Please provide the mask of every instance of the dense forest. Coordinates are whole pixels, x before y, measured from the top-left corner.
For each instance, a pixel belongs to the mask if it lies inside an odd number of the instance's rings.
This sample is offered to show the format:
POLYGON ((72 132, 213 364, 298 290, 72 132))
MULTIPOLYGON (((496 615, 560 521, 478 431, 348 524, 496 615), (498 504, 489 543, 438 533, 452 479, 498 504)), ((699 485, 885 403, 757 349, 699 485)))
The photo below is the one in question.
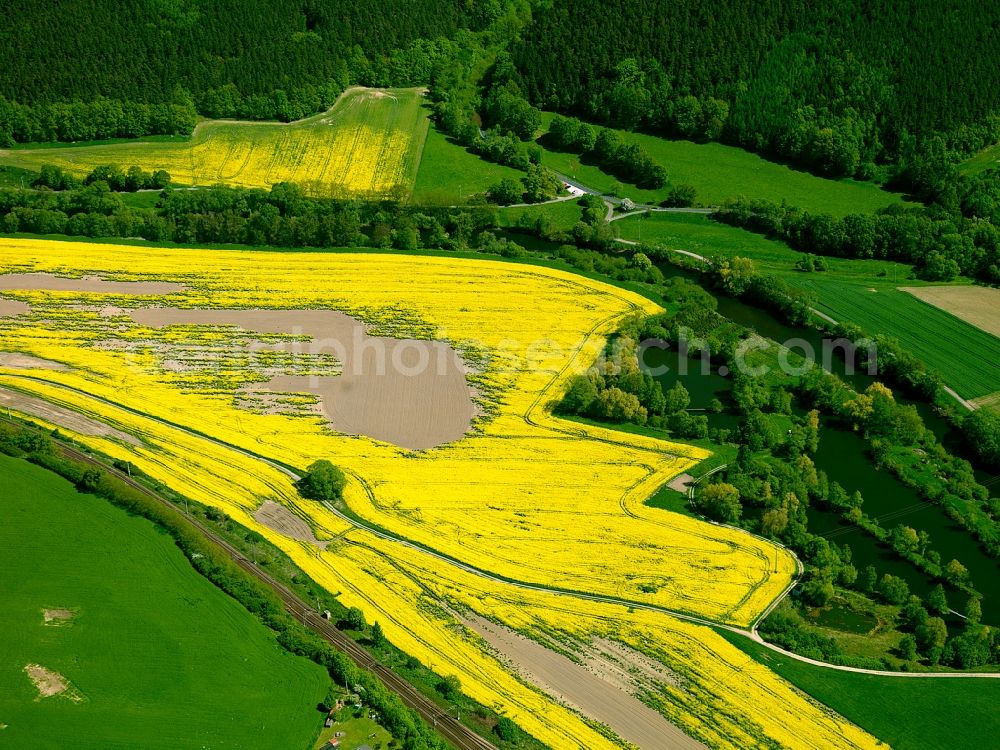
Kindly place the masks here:
POLYGON ((4 21, 0 22, 0 96, 26 104, 92 99, 104 97, 147 103, 169 102, 176 85, 187 89, 196 99, 230 84, 246 96, 323 84, 332 79, 347 82, 351 74, 363 79, 367 67, 416 40, 452 36, 459 28, 482 25, 489 4, 450 0, 379 0, 372 2, 357 0, 72 0, 40 3, 32 0, 12 0, 5 4, 4 21))
POLYGON ((894 160, 934 134, 946 134, 949 147, 968 152, 997 139, 1000 80, 1000 5, 965 0, 917 4, 900 0, 836 0, 827 4, 786 0, 764 3, 730 0, 709 4, 691 0, 556 0, 540 11, 511 52, 519 83, 532 103, 609 123, 700 140, 719 138, 829 174, 871 176, 880 162, 894 160))
POLYGON ((723 140, 830 175, 899 177, 882 165, 901 163, 903 186, 925 182, 912 172, 936 153, 968 153, 1000 138, 1000 6, 971 0, 913 3, 900 0, 836 0, 831 3, 670 0, 420 0, 297 0, 64 0, 56 4, 11 0, 0 23, 0 142, 71 140, 189 132, 197 116, 293 120, 327 107, 347 85, 432 85, 446 130, 456 135, 476 108, 488 125, 526 139, 534 117, 529 109, 509 106, 520 101, 601 122, 697 140, 723 140), (515 123, 496 116, 502 111, 519 115, 515 123))
POLYGON ((346 86, 355 83, 374 85, 415 85, 429 81, 436 59, 453 54, 448 39, 464 29, 477 30, 499 12, 495 3, 476 3, 463 0, 381 0, 372 3, 355 0, 119 0, 66 0, 57 3, 11 0, 0 18, 0 146, 16 141, 72 140, 190 132, 198 113, 212 117, 293 120, 329 106, 346 86))

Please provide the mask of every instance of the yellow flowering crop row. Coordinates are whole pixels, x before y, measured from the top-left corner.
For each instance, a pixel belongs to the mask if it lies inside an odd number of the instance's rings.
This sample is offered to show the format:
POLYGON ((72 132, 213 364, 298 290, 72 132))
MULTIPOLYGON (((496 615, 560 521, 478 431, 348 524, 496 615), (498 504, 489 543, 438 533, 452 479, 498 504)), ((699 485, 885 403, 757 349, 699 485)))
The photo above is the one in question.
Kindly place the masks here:
MULTIPOLYGON (((597 602, 582 603, 567 596, 497 585, 381 539, 361 540, 356 531, 349 536, 357 541, 358 550, 345 552, 351 558, 362 555, 371 561, 378 552, 386 563, 369 562, 385 580, 405 588, 404 577, 421 582, 437 600, 449 601, 456 610, 469 609, 524 633, 537 633, 565 642, 573 640, 584 642, 596 637, 610 638, 656 658, 669 669, 678 684, 665 687, 656 705, 671 722, 712 747, 759 747, 822 748, 831 750, 874 747, 881 744, 846 720, 806 697, 710 629, 653 612, 597 602)), ((530 722, 530 717, 517 713, 517 722, 530 722)))
MULTIPOLYGON (((394 256, 282 254, 158 250, 10 240, 2 243, 0 262, 29 264, 37 270, 113 273, 125 265, 136 275, 187 282, 189 289, 158 302, 184 306, 244 307, 262 304, 258 288, 239 288, 248 278, 267 291, 267 305, 286 308, 331 306, 376 323, 393 318, 393 308, 405 303, 419 322, 440 321, 435 333, 461 347, 498 353, 478 376, 494 410, 466 439, 419 454, 368 439, 331 436, 318 419, 257 414, 235 408, 232 395, 211 380, 203 392, 191 392, 192 375, 184 374, 185 391, 172 386, 178 375, 156 369, 153 353, 124 355, 95 345, 107 341, 107 322, 72 308, 81 323, 60 325, 56 331, 33 325, 4 334, 21 350, 68 364, 74 369, 46 376, 300 468, 325 456, 357 477, 346 493, 351 509, 371 523, 507 578, 643 601, 745 625, 786 586, 795 568, 790 557, 747 535, 646 507, 642 502, 664 482, 707 454, 697 448, 556 420, 547 410, 576 370, 590 365, 608 333, 628 314, 656 309, 649 301, 625 291, 552 270, 483 261, 456 263, 447 259, 394 256), (198 274, 177 275, 171 268, 201 268, 198 274)), ((13 293, 37 306, 50 320, 71 302, 87 301, 87 294, 13 293)), ((141 329, 150 340, 183 337, 183 330, 141 329)))
POLYGON ((471 609, 522 630, 537 628, 580 637, 611 636, 659 659, 686 679, 686 689, 665 691, 659 707, 672 721, 713 746, 847 746, 841 735, 864 747, 869 739, 841 719, 827 714, 708 630, 650 613, 490 583, 411 548, 353 529, 317 504, 302 501, 285 473, 238 451, 170 426, 175 425, 296 468, 325 457, 347 470, 346 504, 365 521, 507 579, 652 603, 732 623, 747 624, 785 587, 795 568, 789 555, 751 536, 644 506, 644 500, 668 479, 708 455, 701 449, 556 419, 549 411, 574 373, 589 366, 609 335, 628 315, 658 310, 641 296, 562 272, 499 262, 383 255, 268 253, 157 249, 0 239, 0 274, 12 269, 184 283, 186 290, 159 297, 32 291, 4 293, 32 304, 32 315, 0 320, 0 347, 64 363, 67 371, 0 370, 0 383, 59 403, 142 439, 142 447, 79 434, 78 439, 137 466, 190 498, 221 509, 275 543, 321 584, 381 623, 390 640, 443 674, 457 674, 467 694, 502 710, 552 747, 613 747, 574 713, 515 677, 469 634, 458 634, 442 602, 471 609), (395 335, 445 339, 466 353, 487 412, 463 440, 416 453, 367 438, 332 434, 318 419, 257 413, 237 408, 235 392, 242 379, 163 368, 165 352, 241 338, 233 329, 145 328, 109 308, 154 305, 181 307, 336 308, 395 335), (264 500, 274 500, 307 520, 320 539, 334 540, 325 552, 260 525, 250 514, 264 500), (753 698, 753 691, 780 699, 780 707, 753 698), (800 730, 809 742, 791 741, 800 730))
POLYGON ((370 621, 377 620, 391 641, 440 673, 458 675, 464 690, 481 703, 496 707, 551 747, 596 750, 615 746, 571 711, 510 674, 504 666, 486 653, 477 638, 459 626, 452 611, 468 609, 523 632, 537 632, 586 641, 597 636, 617 640, 662 662, 680 684, 666 687, 656 698, 656 705, 671 722, 712 747, 743 748, 771 745, 799 748, 859 748, 876 746, 872 738, 804 696, 710 630, 658 614, 491 583, 414 550, 349 527, 334 516, 297 497, 286 475, 239 454, 121 409, 94 406, 92 400, 57 387, 12 378, 11 384, 140 436, 147 445, 139 449, 106 439, 75 435, 77 439, 112 456, 130 461, 147 473, 200 502, 222 508, 237 521, 263 535, 288 554, 317 582, 338 594, 343 605, 361 607, 370 621), (286 538, 252 518, 248 496, 280 501, 337 536, 327 551, 286 538))
POLYGON ((148 171, 166 169, 177 185, 211 185, 219 183, 247 187, 265 188, 280 182, 297 182, 314 195, 407 196, 412 185, 429 124, 421 106, 422 92, 412 89, 385 91, 352 88, 329 112, 290 124, 207 121, 200 124, 189 142, 134 142, 55 149, 30 149, 7 152, 2 162, 36 170, 43 164, 53 164, 81 177, 99 165, 114 164, 126 169, 134 164, 148 171))

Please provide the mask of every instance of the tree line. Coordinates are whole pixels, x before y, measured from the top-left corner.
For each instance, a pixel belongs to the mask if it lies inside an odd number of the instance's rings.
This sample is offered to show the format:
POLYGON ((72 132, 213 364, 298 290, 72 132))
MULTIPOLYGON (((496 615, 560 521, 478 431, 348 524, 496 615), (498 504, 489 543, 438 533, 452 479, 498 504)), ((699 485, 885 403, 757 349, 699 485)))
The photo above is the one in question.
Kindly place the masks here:
MULTIPOLYGON (((135 192, 141 190, 162 190, 170 186, 171 180, 169 173, 162 169, 148 172, 134 165, 125 170, 116 165, 101 165, 93 169, 82 181, 82 185, 91 185, 95 183, 103 183, 112 192, 135 192)), ((43 165, 40 169, 39 176, 31 183, 33 187, 59 191, 80 189, 81 183, 73 175, 54 165, 43 165)))
POLYGON ((277 0, 227 0, 91 1, 53 4, 14 0, 0 19, 0 143, 59 140, 72 141, 190 132, 198 114, 214 117, 293 120, 329 107, 346 86, 356 83, 374 86, 425 84, 457 56, 451 38, 481 30, 503 11, 503 5, 442 0, 381 0, 377 2, 309 0, 292 4, 277 0))
POLYGON ((1000 139, 1000 71, 994 63, 1000 53, 1000 36, 996 32, 999 9, 964 0, 915 6, 902 0, 888 0, 871 9, 852 0, 837 0, 831 3, 718 3, 708 6, 695 1, 557 0, 537 10, 534 19, 511 47, 512 68, 528 99, 535 105, 621 127, 698 140, 723 140, 830 176, 849 175, 868 177, 886 173, 882 164, 898 161, 906 150, 921 150, 929 139, 940 136, 948 148, 966 154, 1000 139))
POLYGON ((840 218, 825 214, 814 214, 786 205, 764 200, 739 197, 728 201, 712 216, 719 221, 778 239, 803 252, 844 258, 887 259, 912 264, 922 279, 946 281, 964 275, 990 283, 1000 283, 1000 228, 985 217, 972 218, 931 208, 891 206, 875 214, 853 214, 840 218))
POLYGON ((637 143, 629 142, 617 131, 606 128, 597 129, 573 117, 556 116, 551 123, 547 136, 553 148, 558 150, 579 153, 602 167, 605 171, 642 188, 657 189, 663 187, 667 182, 668 177, 666 169, 655 161, 650 154, 637 143))
POLYGON ((153 103, 125 101, 119 99, 99 98, 88 102, 74 101, 26 105, 10 101, 0 96, 0 147, 8 147, 16 143, 56 141, 85 141, 121 138, 132 138, 149 135, 189 135, 194 129, 198 116, 193 101, 182 93, 177 102, 153 103))

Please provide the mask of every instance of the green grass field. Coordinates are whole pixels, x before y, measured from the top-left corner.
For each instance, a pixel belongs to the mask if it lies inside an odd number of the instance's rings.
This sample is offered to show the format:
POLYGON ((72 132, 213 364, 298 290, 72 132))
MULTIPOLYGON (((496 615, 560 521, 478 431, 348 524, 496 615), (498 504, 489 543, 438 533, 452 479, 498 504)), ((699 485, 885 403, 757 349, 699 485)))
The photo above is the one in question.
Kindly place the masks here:
POLYGON ((556 228, 570 230, 582 219, 583 210, 577 199, 533 206, 504 207, 499 209, 500 222, 503 226, 514 227, 526 217, 532 221, 543 215, 548 217, 556 228))
POLYGON ((0 746, 14 748, 142 748, 152 750, 199 750, 206 748, 305 748, 316 737, 323 717, 314 709, 327 692, 328 678, 321 667, 281 650, 270 633, 249 613, 198 574, 164 532, 95 496, 79 494, 68 482, 25 461, 0 455, 0 498, 4 516, 0 528, 0 568, 3 572, 0 658, 0 746), (42 699, 23 668, 36 663, 67 678, 80 701, 59 694, 42 699), (74 618, 62 626, 43 625, 43 609, 71 609, 74 618))
POLYGON ((315 750, 322 750, 329 747, 329 740, 336 737, 338 733, 343 733, 339 738, 341 743, 340 747, 346 750, 352 750, 366 744, 373 748, 387 748, 393 737, 383 728, 367 716, 368 709, 361 709, 361 717, 356 718, 353 708, 349 707, 340 711, 337 715, 337 720, 333 727, 323 729, 314 745, 315 750))
POLYGON ((426 139, 412 194, 412 201, 417 204, 443 206, 464 204, 474 195, 486 192, 492 185, 504 178, 519 179, 525 174, 515 169, 488 162, 451 141, 446 135, 432 126, 426 139))
POLYGON ((996 739, 1000 734, 1000 713, 995 709, 1000 697, 1000 680, 978 678, 938 679, 885 677, 847 673, 804 664, 735 635, 721 632, 722 636, 804 691, 898 750, 951 750, 955 748, 987 748, 996 746, 996 739))
POLYGON ((75 175, 84 176, 96 166, 112 163, 126 169, 134 164, 148 171, 166 169, 177 185, 210 185, 218 183, 248 187, 266 187, 282 181, 298 182, 314 195, 405 198, 412 189, 429 125, 421 89, 369 89, 357 88, 346 91, 329 111, 290 124, 203 120, 188 141, 160 140, 119 141, 100 145, 65 146, 60 148, 22 148, 0 151, 0 164, 38 171, 43 164, 54 164, 75 175))
POLYGON ((642 240, 711 257, 736 255, 752 258, 760 271, 781 276, 790 284, 817 293, 816 308, 839 321, 856 323, 869 333, 883 333, 897 338, 905 348, 941 374, 945 382, 966 398, 974 398, 1000 391, 1000 339, 906 293, 898 290, 899 286, 920 286, 926 284, 912 277, 912 267, 888 261, 824 258, 829 270, 824 272, 804 273, 795 269, 794 264, 803 255, 784 244, 745 230, 721 224, 701 215, 681 214, 653 214, 622 219, 613 223, 616 233, 624 239, 642 240))
POLYGON ((1000 167, 1000 144, 996 144, 985 149, 961 163, 958 168, 964 174, 974 175, 987 169, 1000 167))
MULTIPOLYGON (((840 216, 852 213, 870 212, 902 201, 902 196, 882 190, 875 183, 850 180, 830 180, 792 169, 738 148, 715 143, 699 144, 687 141, 673 141, 653 136, 621 131, 627 140, 639 142, 656 161, 667 169, 672 184, 690 184, 696 186, 698 202, 705 205, 718 204, 728 198, 741 195, 787 203, 814 212, 824 212, 840 216)), ((543 163, 591 187, 610 193, 617 192, 638 202, 658 203, 666 197, 670 186, 657 190, 644 190, 622 183, 595 166, 581 163, 580 155, 545 150, 543 163)), ((545 112, 542 128, 546 130, 554 115, 545 112)))
MULTIPOLYGON (((795 263, 804 256, 783 242, 771 240, 759 234, 718 222, 705 215, 676 213, 652 213, 648 215, 637 215, 615 221, 611 224, 617 237, 635 241, 643 241, 698 254, 708 258, 741 256, 752 258, 760 271, 785 276, 791 281, 806 279, 810 276, 795 269, 795 263)), ((828 270, 821 275, 825 278, 860 284, 890 286, 918 286, 925 283, 913 278, 912 266, 892 261, 848 259, 825 257, 828 270)))
POLYGON ((772 266, 791 267, 801 254, 782 243, 769 240, 761 235, 722 224, 702 214, 666 213, 649 213, 636 215, 614 221, 611 225, 616 235, 623 239, 648 242, 676 249, 681 249, 710 258, 717 256, 731 257, 736 255, 753 258, 762 268, 766 265, 772 266))

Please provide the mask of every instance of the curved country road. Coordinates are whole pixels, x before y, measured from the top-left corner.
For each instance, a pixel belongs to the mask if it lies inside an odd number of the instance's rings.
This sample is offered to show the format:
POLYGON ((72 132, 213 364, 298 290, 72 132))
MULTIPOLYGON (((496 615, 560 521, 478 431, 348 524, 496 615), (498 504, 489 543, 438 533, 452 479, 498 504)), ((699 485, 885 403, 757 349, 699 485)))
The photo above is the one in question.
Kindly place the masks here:
MULTIPOLYGON (((831 664, 790 652, 764 640, 757 631, 761 615, 749 629, 650 604, 621 598, 572 591, 506 578, 460 561, 417 543, 382 530, 340 510, 333 505, 324 503, 328 510, 350 525, 387 541, 402 545, 467 572, 495 583, 533 591, 656 612, 691 623, 711 628, 725 630, 749 639, 773 651, 798 661, 822 668, 854 673, 908 679, 933 678, 1000 678, 1000 672, 899 672, 869 669, 831 664)), ((207 441, 221 448, 234 451, 248 458, 262 462, 296 480, 301 476, 297 471, 269 458, 168 421, 141 412, 115 402, 72 387, 33 376, 7 374, 3 377, 20 378, 45 383, 92 399, 180 431, 191 437, 207 441)), ((769 613, 790 593, 796 581, 793 582, 765 609, 763 615, 769 613)))

